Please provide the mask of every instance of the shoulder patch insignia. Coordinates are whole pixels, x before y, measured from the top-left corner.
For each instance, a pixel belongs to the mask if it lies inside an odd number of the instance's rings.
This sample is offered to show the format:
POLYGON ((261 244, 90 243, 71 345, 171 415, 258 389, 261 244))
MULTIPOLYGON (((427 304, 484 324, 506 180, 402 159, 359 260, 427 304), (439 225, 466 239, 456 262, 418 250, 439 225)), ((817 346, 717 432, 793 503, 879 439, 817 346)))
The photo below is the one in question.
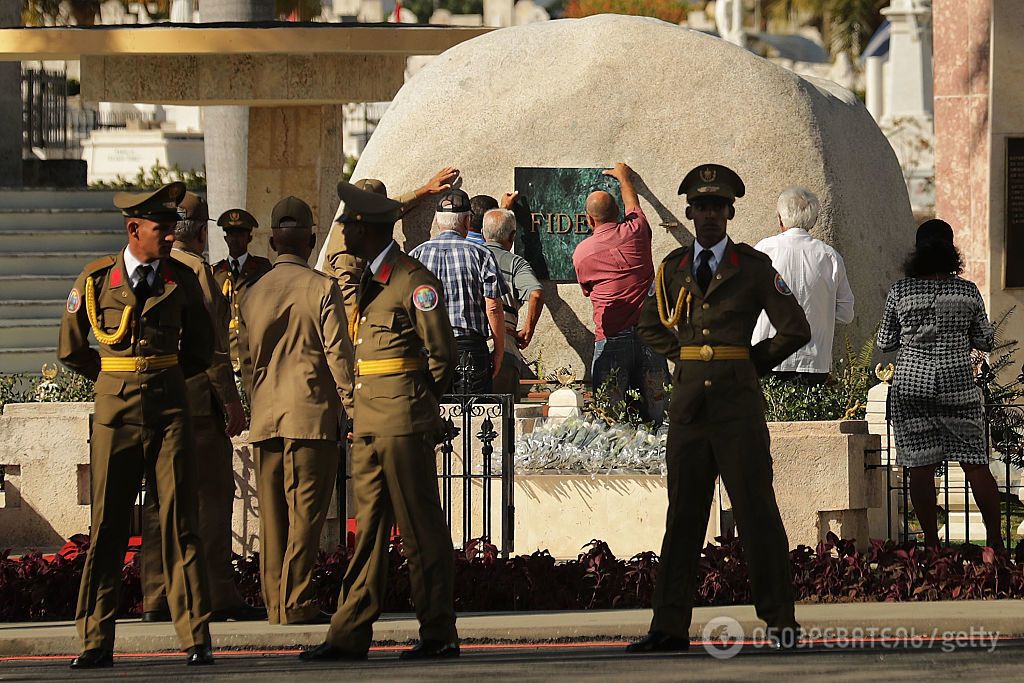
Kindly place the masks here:
POLYGON ((431 285, 421 285, 414 290, 412 297, 413 304, 418 310, 425 311, 431 311, 437 307, 439 298, 436 290, 431 285))
POLYGON ((73 288, 69 294, 66 305, 66 309, 68 313, 75 313, 80 309, 81 303, 81 296, 77 288, 73 288))
POLYGON ((780 274, 776 273, 774 280, 774 284, 777 291, 781 294, 791 296, 793 295, 792 291, 780 274))

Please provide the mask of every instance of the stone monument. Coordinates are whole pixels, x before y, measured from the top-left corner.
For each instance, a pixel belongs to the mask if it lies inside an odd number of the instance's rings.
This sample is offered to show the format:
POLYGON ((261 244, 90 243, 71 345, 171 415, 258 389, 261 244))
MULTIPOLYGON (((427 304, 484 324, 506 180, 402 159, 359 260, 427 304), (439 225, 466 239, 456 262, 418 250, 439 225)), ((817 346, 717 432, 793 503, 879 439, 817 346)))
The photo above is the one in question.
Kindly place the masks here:
MULTIPOLYGON (((734 168, 747 183, 729 231, 735 240, 752 244, 777 231, 776 203, 779 191, 795 183, 808 187, 821 198, 822 211, 814 233, 842 252, 858 302, 858 319, 836 334, 839 344, 848 334, 855 348, 874 332, 887 288, 899 275, 899 264, 912 243, 914 225, 903 175, 890 145, 856 96, 831 82, 803 78, 720 39, 650 18, 602 15, 583 19, 550 21, 494 31, 449 49, 426 66, 399 91, 357 164, 353 178, 378 177, 396 194, 418 187, 442 165, 459 167, 465 191, 499 196, 513 187, 517 168, 606 168, 621 160, 631 165, 640 177, 641 202, 654 230, 653 253, 657 263, 671 250, 693 240, 677 188, 684 174, 697 163, 718 162, 734 168)), ((527 358, 542 354, 551 366, 589 367, 593 351, 592 308, 576 283, 545 283, 547 306, 527 358)), ((433 207, 426 203, 412 210, 396 228, 396 239, 408 250, 429 238, 433 207)))

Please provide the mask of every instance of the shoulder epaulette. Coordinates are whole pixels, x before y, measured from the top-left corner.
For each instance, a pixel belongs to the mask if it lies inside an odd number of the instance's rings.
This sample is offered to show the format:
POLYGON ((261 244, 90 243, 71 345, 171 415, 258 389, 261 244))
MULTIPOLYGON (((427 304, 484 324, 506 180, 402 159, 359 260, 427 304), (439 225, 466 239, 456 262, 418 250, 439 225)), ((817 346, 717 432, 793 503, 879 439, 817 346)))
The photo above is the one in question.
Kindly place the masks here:
POLYGON ((96 259, 89 263, 84 267, 83 272, 88 275, 92 275, 112 267, 116 262, 116 257, 113 255, 108 255, 96 259))
POLYGON ((690 247, 688 246, 682 246, 675 249, 668 254, 663 258, 663 262, 667 262, 672 259, 682 256, 690 247))

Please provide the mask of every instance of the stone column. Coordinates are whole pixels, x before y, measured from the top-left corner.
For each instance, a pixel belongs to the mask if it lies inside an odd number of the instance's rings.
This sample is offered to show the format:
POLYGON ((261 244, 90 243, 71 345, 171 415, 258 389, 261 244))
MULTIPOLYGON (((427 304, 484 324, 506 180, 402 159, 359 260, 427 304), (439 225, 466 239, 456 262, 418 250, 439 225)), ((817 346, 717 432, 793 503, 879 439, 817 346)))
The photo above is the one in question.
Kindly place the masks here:
POLYGON ((989 174, 990 170, 989 71, 991 12, 991 0, 934 0, 933 5, 935 172, 936 180, 935 193, 936 215, 951 224, 956 232, 957 243, 965 262, 964 276, 976 283, 986 298, 990 300, 989 263, 989 174))
POLYGON ((316 223, 317 244, 312 254, 318 254, 331 227, 338 205, 336 186, 342 175, 344 164, 342 138, 343 104, 287 107, 254 107, 249 110, 247 209, 260 221, 260 227, 255 234, 251 247, 252 253, 274 257, 269 248, 270 216, 274 204, 285 196, 294 195, 311 205, 316 223))
MULTIPOLYGON (((22 108, 20 62, 0 62, 0 132, 0 186, 17 187, 22 186, 22 108)), ((15 27, 20 25, 21 0, 0 0, 0 27, 15 27)))
MULTIPOLYGON (((204 107, 204 140, 208 198, 211 216, 214 220, 226 209, 239 207, 246 208, 248 130, 249 114, 246 106, 204 107)), ((275 15, 274 0, 200 0, 200 12, 204 22, 272 20, 275 15)), ((209 256, 212 263, 227 256, 227 249, 221 230, 209 230, 209 256)), ((257 215, 257 220, 263 221, 262 217, 257 215)))
POLYGON ((891 24, 888 73, 888 80, 884 100, 884 114, 879 121, 900 161, 906 179, 912 205, 918 212, 926 212, 934 203, 934 157, 929 147, 933 136, 933 94, 931 0, 892 0, 889 7, 881 11, 891 24))

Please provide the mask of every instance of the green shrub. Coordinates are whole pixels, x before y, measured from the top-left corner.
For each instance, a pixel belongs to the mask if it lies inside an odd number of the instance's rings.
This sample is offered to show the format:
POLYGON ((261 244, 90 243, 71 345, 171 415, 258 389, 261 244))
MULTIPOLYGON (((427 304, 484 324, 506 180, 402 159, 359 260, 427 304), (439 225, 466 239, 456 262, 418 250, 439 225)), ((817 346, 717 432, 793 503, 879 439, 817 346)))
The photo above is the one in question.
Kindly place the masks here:
POLYGON ((104 190, 137 190, 156 189, 171 182, 179 181, 184 182, 190 191, 205 190, 207 183, 204 169, 195 169, 183 170, 176 164, 170 167, 164 166, 157 161, 147 170, 140 166, 136 175, 130 179, 117 175, 113 181, 96 181, 89 184, 89 188, 104 190))
POLYGON ((58 402, 90 402, 94 400, 93 382, 78 374, 61 370, 54 378, 50 379, 38 375, 20 374, 0 374, 0 410, 8 403, 58 402))
POLYGON ((765 400, 767 421, 814 421, 848 419, 863 419, 865 415, 868 389, 878 382, 871 368, 874 345, 873 335, 855 355, 847 339, 845 356, 836 361, 828 380, 824 385, 808 386, 783 381, 771 376, 763 378, 761 382, 765 400))

